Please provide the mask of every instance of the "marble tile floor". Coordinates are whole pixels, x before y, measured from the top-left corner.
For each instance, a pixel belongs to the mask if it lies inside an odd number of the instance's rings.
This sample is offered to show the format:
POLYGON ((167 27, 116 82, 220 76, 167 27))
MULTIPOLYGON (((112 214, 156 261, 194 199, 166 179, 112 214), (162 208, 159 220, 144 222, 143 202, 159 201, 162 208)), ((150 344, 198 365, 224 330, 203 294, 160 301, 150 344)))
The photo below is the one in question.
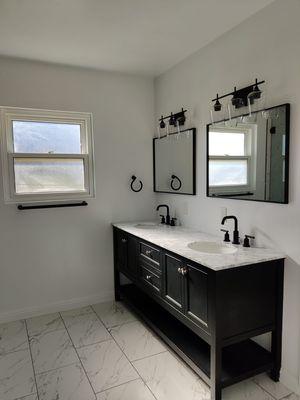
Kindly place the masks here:
MULTIPOLYGON (((122 304, 110 302, 4 324, 0 325, 0 400, 183 400, 210 400, 209 388, 163 343, 122 304)), ((274 383, 264 374, 223 390, 223 400, 300 400, 300 397, 294 394, 280 383, 274 383)))

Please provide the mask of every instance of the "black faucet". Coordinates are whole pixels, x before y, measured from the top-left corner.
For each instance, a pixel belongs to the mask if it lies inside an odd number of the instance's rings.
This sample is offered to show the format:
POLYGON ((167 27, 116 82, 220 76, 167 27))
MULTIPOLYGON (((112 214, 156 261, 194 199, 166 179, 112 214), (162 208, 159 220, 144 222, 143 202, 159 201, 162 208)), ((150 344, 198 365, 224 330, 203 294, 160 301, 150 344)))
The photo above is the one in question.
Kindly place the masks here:
POLYGON ((233 219, 234 221, 233 241, 231 242, 234 244, 240 244, 239 237, 238 225, 238 221, 236 217, 234 216, 226 216, 224 217, 223 218, 221 224, 224 225, 225 221, 229 219, 233 219))
POLYGON ((167 209, 166 222, 165 221, 166 225, 170 225, 170 217, 169 206, 164 204, 160 204, 162 205, 158 205, 156 209, 157 212, 160 208, 165 207, 167 209))

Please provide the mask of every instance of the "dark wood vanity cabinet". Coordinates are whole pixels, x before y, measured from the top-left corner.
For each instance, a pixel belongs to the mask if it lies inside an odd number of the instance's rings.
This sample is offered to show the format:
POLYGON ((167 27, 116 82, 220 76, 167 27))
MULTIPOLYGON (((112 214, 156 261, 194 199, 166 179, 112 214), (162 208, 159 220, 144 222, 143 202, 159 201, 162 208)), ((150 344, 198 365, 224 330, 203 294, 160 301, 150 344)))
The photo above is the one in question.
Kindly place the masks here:
POLYGON ((221 400, 221 389, 262 372, 268 372, 275 381, 279 380, 281 363, 282 313, 284 259, 216 271, 201 265, 147 242, 120 229, 114 227, 115 293, 116 300, 123 300, 211 387, 211 400, 221 400), (253 340, 254 337, 268 332, 272 333, 271 351, 267 351, 253 340), (127 279, 120 279, 123 274, 127 279))

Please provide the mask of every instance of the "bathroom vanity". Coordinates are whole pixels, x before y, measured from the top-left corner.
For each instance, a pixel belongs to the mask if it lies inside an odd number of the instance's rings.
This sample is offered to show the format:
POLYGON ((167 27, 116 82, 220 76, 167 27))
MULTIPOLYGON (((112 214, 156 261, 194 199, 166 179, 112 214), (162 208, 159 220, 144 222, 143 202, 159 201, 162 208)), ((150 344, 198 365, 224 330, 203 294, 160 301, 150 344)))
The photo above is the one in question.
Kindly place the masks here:
POLYGON ((278 381, 281 365, 282 316, 283 292, 284 254, 272 250, 242 247, 223 244, 220 239, 189 229, 147 224, 122 223, 114 225, 114 261, 115 299, 125 301, 178 355, 210 386, 212 400, 221 400, 221 389, 267 370, 273 380, 278 381), (272 332, 271 350, 268 351, 251 339, 267 332, 272 332), (194 243, 216 243, 215 250, 199 251, 189 244, 194 243))

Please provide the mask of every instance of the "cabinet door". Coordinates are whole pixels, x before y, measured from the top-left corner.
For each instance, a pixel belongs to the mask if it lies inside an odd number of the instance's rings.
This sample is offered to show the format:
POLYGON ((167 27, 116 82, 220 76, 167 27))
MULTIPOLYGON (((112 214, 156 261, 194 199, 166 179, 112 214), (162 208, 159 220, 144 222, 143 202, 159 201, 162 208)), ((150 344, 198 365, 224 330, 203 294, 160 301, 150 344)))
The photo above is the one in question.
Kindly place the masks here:
POLYGON ((198 325, 204 328, 208 328, 208 276, 206 272, 202 271, 199 267, 195 267, 191 265, 187 265, 186 284, 186 312, 187 316, 191 319, 198 325))
POLYGON ((184 309, 184 276, 180 272, 180 270, 183 266, 182 261, 168 254, 164 254, 164 297, 166 301, 167 301, 177 308, 183 311, 184 309))
POLYGON ((128 236, 126 233, 122 232, 118 232, 116 239, 117 243, 116 242, 117 258, 117 266, 120 271, 127 271, 128 259, 128 236))

